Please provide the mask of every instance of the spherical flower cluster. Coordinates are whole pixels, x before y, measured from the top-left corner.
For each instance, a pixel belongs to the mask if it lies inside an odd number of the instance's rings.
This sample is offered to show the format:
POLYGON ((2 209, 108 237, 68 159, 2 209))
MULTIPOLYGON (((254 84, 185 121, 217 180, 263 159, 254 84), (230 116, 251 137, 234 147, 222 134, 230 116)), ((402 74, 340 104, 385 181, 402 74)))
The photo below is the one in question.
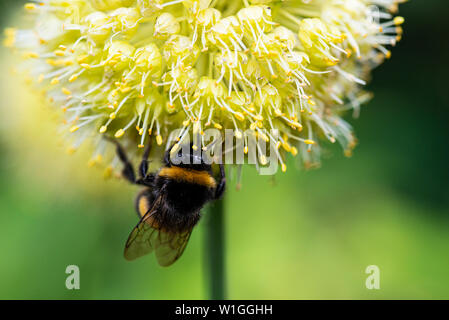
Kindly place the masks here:
MULTIPOLYGON (((288 152, 299 157, 307 168, 319 163, 320 151, 319 140, 339 141, 348 155, 357 143, 349 124, 339 116, 346 110, 353 109, 357 115, 360 105, 370 97, 362 88, 369 76, 369 71, 391 55, 388 48, 401 38, 403 18, 393 16, 401 0, 116 0, 41 0, 24 5, 32 18, 27 29, 6 29, 4 44, 18 51, 28 60, 23 65, 47 93, 53 103, 61 107, 65 115, 64 126, 75 150, 86 139, 92 140, 96 146, 92 162, 99 162, 113 148, 102 136, 119 138, 129 152, 135 153, 153 138, 157 145, 169 144, 170 131, 181 128, 181 135, 175 138, 180 143, 187 132, 204 132, 205 128, 236 129, 236 139, 246 139, 248 134, 261 137, 276 144, 278 158, 285 172, 285 157, 288 152), (278 129, 280 134, 277 138, 270 134, 270 129, 278 129)), ((111 164, 119 164, 116 158, 111 164)))

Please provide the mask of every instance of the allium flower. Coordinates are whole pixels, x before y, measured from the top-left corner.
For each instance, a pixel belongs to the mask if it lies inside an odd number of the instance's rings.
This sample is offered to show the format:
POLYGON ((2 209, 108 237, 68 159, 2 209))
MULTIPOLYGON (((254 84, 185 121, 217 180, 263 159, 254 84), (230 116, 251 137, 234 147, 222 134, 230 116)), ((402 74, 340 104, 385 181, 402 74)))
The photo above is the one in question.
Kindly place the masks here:
MULTIPOLYGON (((238 129, 237 139, 246 139, 249 134, 261 137, 276 144, 278 158, 285 172, 285 153, 297 154, 306 167, 319 163, 320 149, 318 140, 338 141, 349 156, 356 143, 350 125, 339 116, 350 108, 358 115, 360 105, 371 96, 360 88, 368 79, 370 70, 391 55, 387 47, 395 44, 401 38, 403 17, 393 17, 401 0, 168 0, 42 0, 24 5, 32 18, 27 29, 6 29, 5 45, 15 48, 28 58, 24 66, 48 94, 53 103, 61 107, 65 114, 64 130, 71 138, 75 149, 86 139, 92 139, 97 146, 92 162, 98 161, 112 146, 101 136, 109 135, 122 140, 128 151, 135 153, 153 138, 159 146, 167 142, 171 130, 183 128, 182 133, 202 132, 207 128, 238 129), (270 134, 270 129, 278 129, 281 135, 277 139, 270 134)), ((182 134, 177 140, 182 143, 182 134)))

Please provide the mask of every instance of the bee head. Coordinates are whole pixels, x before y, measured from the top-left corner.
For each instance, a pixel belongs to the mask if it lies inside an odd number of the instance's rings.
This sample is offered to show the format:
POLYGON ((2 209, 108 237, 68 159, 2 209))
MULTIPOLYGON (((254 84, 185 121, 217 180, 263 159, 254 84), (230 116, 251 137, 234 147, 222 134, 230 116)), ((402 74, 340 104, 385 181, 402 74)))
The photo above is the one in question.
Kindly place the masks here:
POLYGON ((210 171, 211 167, 210 163, 206 154, 199 148, 195 148, 192 143, 186 144, 180 146, 175 144, 166 152, 165 159, 165 164, 168 166, 174 166, 189 169, 201 171, 210 171))

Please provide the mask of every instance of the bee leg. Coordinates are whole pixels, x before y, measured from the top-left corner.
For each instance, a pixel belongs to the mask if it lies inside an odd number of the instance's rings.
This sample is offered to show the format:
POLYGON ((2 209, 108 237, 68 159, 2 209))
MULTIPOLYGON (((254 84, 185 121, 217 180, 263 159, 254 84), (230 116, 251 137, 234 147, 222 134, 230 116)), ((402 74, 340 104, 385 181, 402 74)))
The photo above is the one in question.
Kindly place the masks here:
POLYGON ((136 182, 135 174, 134 169, 132 165, 128 159, 125 152, 123 148, 117 141, 110 139, 108 139, 116 145, 116 151, 118 156, 120 160, 124 165, 122 172, 123 177, 134 185, 136 182))
POLYGON ((148 157, 149 157, 151 149, 151 145, 152 145, 151 141, 150 141, 145 149, 144 154, 143 152, 142 160, 139 166, 139 174, 141 179, 143 179, 147 176, 149 165, 148 157))
POLYGON ((151 142, 149 142, 143 154, 142 160, 139 166, 139 179, 135 182, 138 184, 144 185, 150 187, 152 187, 154 182, 155 176, 153 173, 148 173, 149 163, 148 157, 149 157, 151 149, 151 142))
POLYGON ((155 176, 156 178, 155 174, 151 173, 149 173, 144 177, 139 178, 136 182, 136 184, 143 185, 148 187, 152 187, 154 186, 155 176))
POLYGON ((220 178, 218 182, 218 184, 215 190, 215 194, 214 198, 215 200, 220 199, 223 194, 225 190, 226 182, 225 171, 224 166, 223 164, 219 164, 220 170, 220 178))
POLYGON ((166 150, 166 151, 164 155, 164 160, 162 161, 166 164, 164 165, 170 166, 170 153, 171 149, 170 149, 166 150))

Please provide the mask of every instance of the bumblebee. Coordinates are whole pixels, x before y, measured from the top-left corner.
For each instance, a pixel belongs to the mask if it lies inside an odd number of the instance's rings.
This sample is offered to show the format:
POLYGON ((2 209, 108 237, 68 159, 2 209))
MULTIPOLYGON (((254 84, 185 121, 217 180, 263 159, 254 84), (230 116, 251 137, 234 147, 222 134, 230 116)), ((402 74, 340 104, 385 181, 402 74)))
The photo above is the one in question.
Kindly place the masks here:
POLYGON ((226 178, 223 164, 219 165, 219 178, 215 179, 213 173, 212 166, 205 161, 205 155, 197 156, 190 145, 190 152, 182 155, 182 147, 178 153, 179 164, 174 164, 170 156, 171 148, 166 151, 163 160, 163 166, 155 173, 148 172, 149 168, 148 158, 151 150, 151 144, 148 145, 144 151, 142 160, 139 166, 137 179, 132 164, 128 159, 124 150, 116 140, 110 140, 115 144, 118 157, 124 165, 122 172, 123 177, 131 183, 145 187, 137 196, 135 202, 135 207, 140 220, 130 234, 126 243, 124 255, 127 260, 133 260, 154 251, 159 264, 163 266, 168 266, 174 263, 182 254, 187 244, 194 227, 199 221, 201 217, 201 210, 206 203, 220 198, 225 190, 226 178))

